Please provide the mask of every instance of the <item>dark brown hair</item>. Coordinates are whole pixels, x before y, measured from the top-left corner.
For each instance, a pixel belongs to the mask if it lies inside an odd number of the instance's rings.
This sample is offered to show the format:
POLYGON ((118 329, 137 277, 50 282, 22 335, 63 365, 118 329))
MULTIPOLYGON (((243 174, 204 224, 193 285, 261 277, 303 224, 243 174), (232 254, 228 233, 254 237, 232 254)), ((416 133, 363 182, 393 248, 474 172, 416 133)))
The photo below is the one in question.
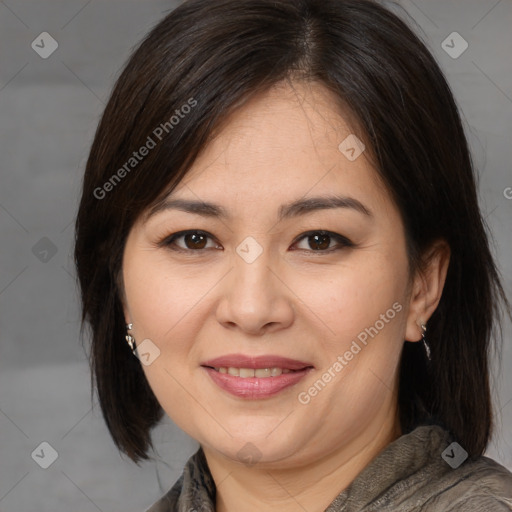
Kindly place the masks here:
POLYGON ((442 299, 429 322, 428 337, 433 358, 428 363, 421 343, 405 343, 400 367, 399 412, 404 433, 425 422, 437 422, 448 428, 471 455, 481 455, 489 439, 492 422, 488 354, 494 326, 500 326, 500 301, 509 308, 490 249, 485 226, 478 206, 473 166, 458 110, 444 75, 423 43, 398 16, 371 0, 188 0, 173 11, 153 29, 130 58, 114 88, 94 138, 86 168, 76 227, 75 258, 83 305, 82 328, 88 322, 92 334, 91 366, 103 414, 116 446, 135 461, 147 458, 151 442, 150 431, 164 414, 145 378, 141 365, 127 346, 119 280, 125 240, 136 219, 175 187, 230 113, 250 98, 284 80, 315 81, 327 87, 356 120, 379 173, 401 214, 405 227, 410 270, 420 269, 425 251, 436 240, 445 239, 451 247, 451 258, 442 299), (156 144, 143 159, 130 161, 134 152, 147 143, 150 136, 156 144), (162 138, 156 141, 155 128, 161 128, 162 138))

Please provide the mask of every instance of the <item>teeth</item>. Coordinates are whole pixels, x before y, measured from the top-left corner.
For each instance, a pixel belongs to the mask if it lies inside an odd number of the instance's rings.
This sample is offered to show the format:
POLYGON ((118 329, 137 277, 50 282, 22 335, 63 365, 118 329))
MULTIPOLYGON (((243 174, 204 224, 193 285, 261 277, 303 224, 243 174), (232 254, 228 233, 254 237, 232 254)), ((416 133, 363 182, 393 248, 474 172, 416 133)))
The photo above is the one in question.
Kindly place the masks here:
POLYGON ((258 369, 227 367, 216 367, 215 370, 223 374, 227 374, 243 378, 251 378, 249 377, 263 378, 280 376, 282 374, 286 374, 292 371, 288 369, 277 368, 279 367, 265 368, 258 369))

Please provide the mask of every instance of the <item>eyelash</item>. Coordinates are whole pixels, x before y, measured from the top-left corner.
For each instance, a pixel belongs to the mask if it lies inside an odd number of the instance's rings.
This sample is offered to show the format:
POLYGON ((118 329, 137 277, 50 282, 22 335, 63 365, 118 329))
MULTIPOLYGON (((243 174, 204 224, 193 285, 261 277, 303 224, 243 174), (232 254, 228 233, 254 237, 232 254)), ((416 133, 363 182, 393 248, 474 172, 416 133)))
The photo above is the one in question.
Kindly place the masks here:
MULTIPOLYGON (((328 236, 338 242, 338 247, 335 247, 324 250, 300 249, 295 250, 304 251, 311 253, 317 253, 329 254, 340 250, 344 248, 348 248, 355 247, 355 244, 347 238, 334 232, 323 230, 313 230, 304 233, 293 242, 294 245, 303 240, 314 235, 328 236)), ((178 232, 166 237, 157 243, 158 247, 165 247, 173 251, 185 253, 189 254, 194 253, 199 253, 212 248, 194 249, 186 249, 175 245, 176 240, 185 236, 188 234, 196 234, 204 236, 214 240, 214 237, 207 232, 200 230, 186 230, 178 232)))

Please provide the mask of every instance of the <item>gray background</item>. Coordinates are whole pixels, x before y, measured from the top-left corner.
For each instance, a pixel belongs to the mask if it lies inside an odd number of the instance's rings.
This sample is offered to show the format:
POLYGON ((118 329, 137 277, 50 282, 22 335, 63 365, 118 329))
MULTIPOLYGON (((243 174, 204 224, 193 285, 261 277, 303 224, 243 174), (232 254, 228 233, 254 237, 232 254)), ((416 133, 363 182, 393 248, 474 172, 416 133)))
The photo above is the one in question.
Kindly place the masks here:
MULTIPOLYGON (((57 511, 110 511, 141 512, 173 484, 197 445, 167 419, 155 432, 158 460, 136 466, 117 452, 102 421, 98 405, 90 399, 88 364, 79 339, 78 321, 79 313, 72 258, 73 222, 77 206, 81 178, 91 140, 114 79, 133 47, 160 18, 179 3, 170 1, 94 1, 0 0, 0 346, 0 512, 57 511), (30 46, 39 34, 47 31, 58 41, 59 47, 48 59, 42 59, 30 46), (38 466, 30 454, 45 440, 58 452, 58 459, 46 470, 38 466)), ((446 73, 461 109, 480 178, 480 191, 483 213, 495 237, 495 252, 509 297, 511 293, 512 239, 511 235, 512 201, 511 145, 512 121, 512 0, 405 0, 400 3, 420 25, 423 36, 446 73), (470 44, 456 60, 448 55, 441 44, 455 30, 470 44)), ((487 454, 512 470, 512 369, 511 327, 507 322, 501 369, 493 383, 498 429, 487 454)))

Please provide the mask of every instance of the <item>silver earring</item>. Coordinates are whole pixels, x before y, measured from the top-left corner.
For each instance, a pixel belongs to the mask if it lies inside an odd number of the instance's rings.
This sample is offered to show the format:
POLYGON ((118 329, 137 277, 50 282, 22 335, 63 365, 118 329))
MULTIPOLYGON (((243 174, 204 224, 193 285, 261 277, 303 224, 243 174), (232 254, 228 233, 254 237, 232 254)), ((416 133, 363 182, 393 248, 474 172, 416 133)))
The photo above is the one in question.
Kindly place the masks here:
MULTIPOLYGON (((133 353, 135 354, 136 346, 135 342, 135 338, 128 333, 125 337, 125 338, 133 353)), ((126 327, 127 331, 129 331, 133 328, 133 324, 131 323, 127 324, 126 323, 126 327)))
POLYGON ((431 351, 428 343, 426 340, 425 334, 427 330, 427 328, 425 324, 423 323, 421 323, 422 335, 422 339, 425 349, 428 360, 431 360, 431 351))

